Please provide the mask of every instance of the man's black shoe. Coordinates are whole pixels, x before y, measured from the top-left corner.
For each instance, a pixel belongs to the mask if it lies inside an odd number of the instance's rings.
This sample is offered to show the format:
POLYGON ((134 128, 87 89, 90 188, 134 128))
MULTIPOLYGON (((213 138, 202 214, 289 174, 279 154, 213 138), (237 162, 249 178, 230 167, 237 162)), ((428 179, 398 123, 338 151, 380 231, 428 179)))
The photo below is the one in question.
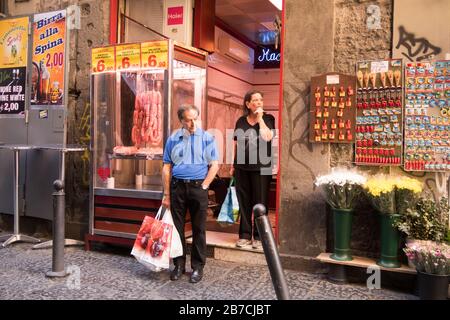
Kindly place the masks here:
POLYGON ((175 268, 171 271, 170 278, 173 281, 179 280, 179 279, 185 272, 185 268, 180 266, 175 266, 175 268))
POLYGON ((202 280, 203 274, 203 270, 201 269, 194 269, 191 275, 190 279, 190 283, 197 283, 202 280))

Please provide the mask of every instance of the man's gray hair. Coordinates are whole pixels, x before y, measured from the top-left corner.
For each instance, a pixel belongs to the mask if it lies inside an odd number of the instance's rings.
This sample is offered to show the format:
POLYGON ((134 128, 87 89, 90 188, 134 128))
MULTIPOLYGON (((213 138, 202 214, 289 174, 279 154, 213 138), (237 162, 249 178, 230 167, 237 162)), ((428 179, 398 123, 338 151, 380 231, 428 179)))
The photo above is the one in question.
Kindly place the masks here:
POLYGON ((196 114, 199 115, 200 114, 199 110, 195 105, 185 104, 180 106, 177 112, 178 119, 181 121, 183 120, 185 111, 194 110, 198 113, 196 114))

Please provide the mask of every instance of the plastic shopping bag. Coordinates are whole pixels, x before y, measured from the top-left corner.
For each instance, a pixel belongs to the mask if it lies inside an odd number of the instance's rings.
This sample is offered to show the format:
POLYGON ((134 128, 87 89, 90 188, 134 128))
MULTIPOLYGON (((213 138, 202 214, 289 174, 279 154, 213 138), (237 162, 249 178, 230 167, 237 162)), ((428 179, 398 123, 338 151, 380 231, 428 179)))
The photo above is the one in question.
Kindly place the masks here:
POLYGON ((175 258, 183 255, 183 247, 180 236, 174 224, 173 219, 171 213, 169 209, 166 209, 163 217, 162 221, 168 224, 173 226, 171 243, 170 248, 169 254, 170 258, 175 258))
POLYGON ((162 210, 162 206, 155 217, 147 216, 146 215, 139 231, 131 253, 142 264, 153 271, 159 271, 170 268, 170 249, 172 237, 173 225, 172 225, 160 220, 162 210))
POLYGON ((231 186, 234 184, 234 178, 230 181, 230 185, 228 189, 227 194, 221 208, 217 221, 220 224, 226 226, 234 223, 238 221, 239 217, 239 204, 237 198, 235 186, 231 186))

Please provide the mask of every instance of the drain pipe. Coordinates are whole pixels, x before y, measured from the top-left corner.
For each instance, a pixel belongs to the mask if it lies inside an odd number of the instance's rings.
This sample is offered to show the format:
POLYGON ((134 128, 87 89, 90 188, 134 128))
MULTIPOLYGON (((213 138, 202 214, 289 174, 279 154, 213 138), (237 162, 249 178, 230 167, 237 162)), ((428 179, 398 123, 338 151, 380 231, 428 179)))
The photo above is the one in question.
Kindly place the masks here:
POLYGON ((290 300, 290 297, 288 288, 283 271, 279 254, 270 223, 265 206, 261 204, 258 204, 253 207, 255 221, 262 243, 266 259, 269 269, 272 281, 278 300, 290 300))

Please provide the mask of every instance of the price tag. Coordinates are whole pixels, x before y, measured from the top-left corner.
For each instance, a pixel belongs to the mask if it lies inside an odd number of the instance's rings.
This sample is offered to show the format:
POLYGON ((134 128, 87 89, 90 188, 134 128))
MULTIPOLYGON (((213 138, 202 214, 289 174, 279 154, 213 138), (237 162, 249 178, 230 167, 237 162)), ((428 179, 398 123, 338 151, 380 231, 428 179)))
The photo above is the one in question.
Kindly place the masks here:
POLYGON ((329 84, 339 84, 340 80, 340 79, 339 75, 327 75, 326 79, 326 83, 329 84))
POLYGON ((139 43, 138 44, 134 44, 120 45, 116 46, 116 70, 124 70, 134 68, 141 68, 141 47, 139 43))
POLYGON ((371 63, 371 73, 383 73, 388 72, 389 68, 389 61, 375 61, 371 63))
POLYGON ((108 72, 115 71, 116 67, 115 60, 115 47, 104 47, 100 48, 92 48, 92 61, 91 72, 94 73, 108 72))
POLYGON ((141 48, 142 66, 144 68, 158 68, 167 69, 168 65, 168 41, 154 41, 150 42, 145 42, 141 44, 141 48))

